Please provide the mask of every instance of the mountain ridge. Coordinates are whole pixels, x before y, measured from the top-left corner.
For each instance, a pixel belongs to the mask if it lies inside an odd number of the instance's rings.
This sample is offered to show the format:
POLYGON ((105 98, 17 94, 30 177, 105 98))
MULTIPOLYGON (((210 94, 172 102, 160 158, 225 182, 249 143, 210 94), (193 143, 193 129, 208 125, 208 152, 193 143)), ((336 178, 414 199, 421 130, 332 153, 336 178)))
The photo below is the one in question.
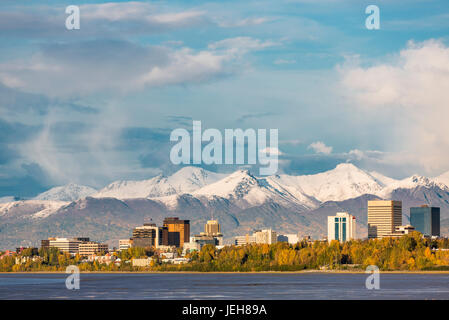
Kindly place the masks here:
MULTIPOLYGON (((228 243, 234 235, 249 233, 255 229, 271 227, 279 232, 292 233, 322 237, 326 234, 327 216, 339 211, 347 211, 356 216, 358 221, 358 237, 366 237, 366 201, 372 199, 393 199, 403 201, 403 223, 408 223, 408 211, 410 207, 425 204, 441 207, 442 232, 449 231, 449 188, 439 180, 416 175, 400 180, 365 171, 352 165, 344 164, 323 174, 304 176, 277 175, 265 177, 256 177, 246 170, 240 170, 228 175, 215 174, 200 168, 187 167, 171 176, 160 176, 142 181, 149 189, 141 190, 133 184, 127 189, 126 184, 117 185, 120 196, 131 195, 135 197, 121 199, 110 196, 98 196, 102 191, 71 201, 43 200, 34 199, 0 203, 0 244, 10 246, 38 244, 39 240, 51 236, 85 235, 100 241, 106 241, 116 247, 116 239, 129 237, 132 228, 150 219, 160 225, 165 216, 177 216, 190 220, 192 234, 202 231, 204 223, 212 218, 219 220, 228 243), (157 197, 146 197, 153 192, 157 197), (309 190, 313 196, 304 191, 309 190)), ((116 192, 114 184, 110 184, 110 191, 116 192)))

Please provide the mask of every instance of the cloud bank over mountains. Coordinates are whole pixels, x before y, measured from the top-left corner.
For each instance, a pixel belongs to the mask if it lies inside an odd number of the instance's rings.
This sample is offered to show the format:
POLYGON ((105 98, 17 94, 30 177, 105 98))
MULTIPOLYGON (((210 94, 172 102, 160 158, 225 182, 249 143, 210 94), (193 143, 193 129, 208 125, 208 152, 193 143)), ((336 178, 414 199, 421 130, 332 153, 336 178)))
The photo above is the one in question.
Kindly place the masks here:
MULTIPOLYGON (((403 8, 394 3, 384 4, 394 21, 386 21, 377 34, 362 30, 363 12, 357 12, 354 6, 331 1, 318 14, 312 1, 265 3, 264 7, 253 3, 235 2, 231 5, 204 3, 149 3, 140 1, 79 4, 81 11, 81 29, 71 32, 64 28, 66 14, 63 6, 39 1, 20 6, 14 1, 5 0, 0 13, 0 32, 2 39, 0 59, 0 169, 0 196, 32 197, 52 187, 72 183, 100 188, 113 181, 150 179, 161 173, 169 176, 178 169, 169 162, 170 131, 179 127, 190 128, 192 120, 201 120, 206 128, 279 128, 279 174, 299 175, 323 172, 343 162, 351 162, 362 168, 399 179, 418 173, 427 176, 436 176, 448 170, 449 133, 446 125, 448 93, 448 64, 447 25, 422 25, 423 32, 411 35, 406 22, 414 20, 404 16, 403 8)), ((223 167, 203 166, 218 173, 230 173, 242 168, 235 166, 223 167)), ((428 12, 442 15, 437 1, 427 5, 428 12)), ((420 3, 412 3, 409 9, 417 13, 421 12, 420 3)))

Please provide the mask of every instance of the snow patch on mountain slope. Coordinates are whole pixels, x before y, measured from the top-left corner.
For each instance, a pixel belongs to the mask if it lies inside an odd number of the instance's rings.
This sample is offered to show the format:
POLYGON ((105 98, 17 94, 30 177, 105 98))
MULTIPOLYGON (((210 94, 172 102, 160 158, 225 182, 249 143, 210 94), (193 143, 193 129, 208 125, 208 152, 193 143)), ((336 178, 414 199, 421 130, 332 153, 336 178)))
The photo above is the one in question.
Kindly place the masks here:
POLYGON ((93 194, 97 192, 97 190, 93 188, 86 186, 79 185, 71 183, 64 186, 60 186, 52 188, 47 191, 40 194, 33 199, 38 200, 63 201, 75 201, 84 198, 93 194))
POLYGON ((297 190, 290 190, 274 180, 267 178, 257 178, 249 173, 249 171, 241 170, 235 172, 221 180, 193 192, 192 195, 198 197, 202 196, 211 198, 216 196, 231 200, 243 207, 247 207, 260 205, 268 201, 274 201, 289 206, 295 205, 299 208, 308 209, 316 207, 318 202, 297 190))
POLYGON ((442 183, 448 186, 449 186, 449 171, 446 172, 434 178, 433 180, 437 182, 442 183))
POLYGON ((30 217, 33 218, 44 218, 49 216, 55 213, 62 207, 70 203, 71 202, 61 201, 39 200, 23 200, 0 204, 0 216, 6 215, 11 212, 19 212, 31 207, 34 211, 30 217))
POLYGON ((378 183, 384 187, 385 187, 394 183, 398 182, 399 180, 394 179, 386 176, 382 174, 375 171, 370 171, 369 174, 370 175, 377 180, 378 183))
POLYGON ((119 199, 142 198, 149 198, 162 197, 177 194, 189 193, 198 189, 206 185, 214 182, 224 177, 226 175, 211 172, 197 167, 185 167, 168 177, 161 175, 147 180, 137 181, 115 181, 92 196, 97 198, 108 197, 113 197, 119 199))
POLYGON ((357 197, 364 194, 376 194, 382 190, 384 186, 381 182, 369 173, 358 168, 352 164, 348 163, 344 163, 336 166, 336 168, 325 172, 312 175, 294 176, 280 175, 278 179, 281 184, 285 184, 298 189, 302 189, 304 193, 322 202, 329 201, 340 201, 357 197))
POLYGON ((3 197, 0 197, 0 204, 5 203, 13 202, 15 201, 15 197, 13 196, 7 196, 3 197))
POLYGON ((414 189, 418 187, 424 187, 429 189, 433 189, 438 188, 445 191, 449 191, 449 187, 445 184, 437 180, 418 175, 414 175, 406 178, 395 182, 385 187, 382 191, 378 193, 379 196, 385 198, 389 198, 393 191, 399 189, 414 189))

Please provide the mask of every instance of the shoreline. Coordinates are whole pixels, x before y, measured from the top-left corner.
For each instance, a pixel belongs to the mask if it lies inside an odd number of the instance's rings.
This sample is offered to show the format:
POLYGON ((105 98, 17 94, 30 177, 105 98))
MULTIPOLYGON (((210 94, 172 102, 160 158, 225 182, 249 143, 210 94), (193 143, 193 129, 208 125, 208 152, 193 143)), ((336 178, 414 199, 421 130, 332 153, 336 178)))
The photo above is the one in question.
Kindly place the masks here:
MULTIPOLYGON (((277 274, 306 274, 310 273, 331 274, 369 274, 363 270, 334 270, 336 271, 328 270, 301 270, 299 271, 254 271, 242 272, 228 271, 230 272, 222 271, 213 271, 209 272, 193 271, 83 271, 79 274, 277 274)), ((401 271, 379 271, 380 274, 449 274, 449 270, 443 271, 435 270, 437 271, 411 271, 403 270, 401 271)), ((25 271, 23 272, 0 272, 0 274, 69 274, 64 271, 25 271)))

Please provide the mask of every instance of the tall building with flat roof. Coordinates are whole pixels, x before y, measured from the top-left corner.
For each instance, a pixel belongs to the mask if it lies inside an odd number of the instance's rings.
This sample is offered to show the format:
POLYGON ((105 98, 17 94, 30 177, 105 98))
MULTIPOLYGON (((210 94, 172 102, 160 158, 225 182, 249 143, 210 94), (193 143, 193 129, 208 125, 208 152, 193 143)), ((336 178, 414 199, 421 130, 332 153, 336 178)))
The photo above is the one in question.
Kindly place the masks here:
POLYGON ((185 242, 189 242, 190 238, 190 220, 181 220, 176 217, 169 217, 164 219, 163 226, 167 228, 168 236, 168 245, 171 246, 182 247, 185 242))
POLYGON ((356 238, 356 218, 352 215, 346 212, 337 212, 335 216, 328 216, 328 241, 337 240, 343 242, 356 238))
POLYGON ((210 236, 215 236, 221 234, 221 233, 220 225, 217 220, 209 220, 205 225, 205 233, 210 236))
POLYGON ((368 203, 368 239, 381 238, 388 235, 394 233, 397 227, 402 225, 402 201, 382 200, 369 200, 368 203))
POLYGON ((277 242, 277 233, 271 229, 265 229, 263 230, 258 230, 253 233, 253 235, 257 244, 273 244, 277 242))
POLYGON ((46 240, 41 240, 42 248, 48 248, 52 247, 57 248, 62 251, 68 253, 72 253, 74 254, 79 253, 79 246, 81 243, 88 242, 90 238, 65 238, 51 237, 46 240))
POLYGON ((132 240, 132 247, 157 247, 161 244, 160 239, 161 232, 159 228, 153 223, 146 223, 142 226, 136 227, 133 229, 132 240))
POLYGON ((410 207, 410 221, 411 225, 415 227, 415 230, 420 232, 425 236, 440 236, 440 207, 434 207, 422 206, 420 207, 410 207))

